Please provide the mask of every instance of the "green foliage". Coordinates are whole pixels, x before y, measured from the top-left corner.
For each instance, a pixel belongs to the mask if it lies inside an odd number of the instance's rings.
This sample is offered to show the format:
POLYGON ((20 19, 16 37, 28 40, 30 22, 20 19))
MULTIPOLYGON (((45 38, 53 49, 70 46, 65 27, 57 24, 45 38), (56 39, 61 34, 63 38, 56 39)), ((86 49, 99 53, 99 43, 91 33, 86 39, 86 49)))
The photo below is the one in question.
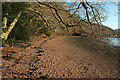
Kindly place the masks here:
POLYGON ((28 3, 22 2, 5 2, 3 3, 2 4, 2 17, 7 17, 8 19, 8 20, 7 26, 11 25, 10 24, 18 14, 18 13, 22 13, 29 7, 28 3))
POLYGON ((6 43, 10 45, 16 45, 17 44, 17 40, 15 38, 11 38, 7 40, 6 43))
POLYGON ((28 3, 24 2, 3 2, 2 5, 2 16, 5 17, 5 16, 8 17, 15 17, 20 11, 21 13, 25 11, 27 7, 28 8, 30 5, 28 3))
POLYGON ((8 29, 9 28, 3 28, 3 32, 6 32, 8 29))
MULTIPOLYGON (((17 40, 20 40, 25 41, 29 40, 30 35, 29 34, 29 26, 28 28, 29 23, 29 19, 26 12, 25 13, 26 9, 30 6, 28 3, 24 2, 6 2, 2 3, 2 17, 7 17, 8 20, 7 25, 8 26, 12 23, 15 17, 17 17, 18 13, 21 13, 21 15, 18 21, 14 27, 13 29, 8 36, 8 38, 6 42, 10 44, 11 45, 15 44, 16 42, 17 44, 17 40)), ((6 31, 8 27, 3 30, 5 32, 6 31)))
POLYGON ((49 30, 45 28, 43 28, 39 30, 36 35, 40 35, 45 34, 45 35, 50 37, 51 35, 52 37, 52 32, 49 30))
POLYGON ((47 37, 48 35, 49 37, 52 36, 52 32, 48 30, 47 29, 45 33, 47 37))
POLYGON ((26 13, 23 13, 15 26, 12 31, 9 35, 8 39, 13 38, 13 36, 16 40, 20 40, 25 41, 29 40, 30 34, 29 35, 29 30, 30 30, 28 26, 29 24, 28 25, 29 21, 28 17, 26 13))

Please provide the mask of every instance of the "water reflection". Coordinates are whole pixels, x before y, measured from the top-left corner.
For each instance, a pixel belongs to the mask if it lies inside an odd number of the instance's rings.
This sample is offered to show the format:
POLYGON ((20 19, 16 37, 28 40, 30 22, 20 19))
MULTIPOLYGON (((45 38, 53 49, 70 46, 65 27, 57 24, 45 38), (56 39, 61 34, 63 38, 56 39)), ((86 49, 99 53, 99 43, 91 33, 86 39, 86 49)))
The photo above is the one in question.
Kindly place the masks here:
POLYGON ((118 46, 120 46, 120 38, 104 38, 104 41, 111 45, 118 46))

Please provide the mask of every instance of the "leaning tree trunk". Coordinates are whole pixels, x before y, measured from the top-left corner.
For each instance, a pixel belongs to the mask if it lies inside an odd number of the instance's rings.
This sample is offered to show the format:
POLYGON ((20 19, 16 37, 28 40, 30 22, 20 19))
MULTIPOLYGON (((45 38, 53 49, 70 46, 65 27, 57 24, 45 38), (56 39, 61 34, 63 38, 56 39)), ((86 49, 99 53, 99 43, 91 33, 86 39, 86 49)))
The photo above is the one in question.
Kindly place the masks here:
MULTIPOLYGON (((5 33, 4 31, 0 37, 5 40, 7 40, 9 33, 11 32, 18 20, 21 15, 21 13, 18 13, 17 17, 15 18, 8 28, 8 29, 5 33)), ((3 24, 2 28, 6 28, 7 26, 7 18, 5 16, 3 19, 3 24)))

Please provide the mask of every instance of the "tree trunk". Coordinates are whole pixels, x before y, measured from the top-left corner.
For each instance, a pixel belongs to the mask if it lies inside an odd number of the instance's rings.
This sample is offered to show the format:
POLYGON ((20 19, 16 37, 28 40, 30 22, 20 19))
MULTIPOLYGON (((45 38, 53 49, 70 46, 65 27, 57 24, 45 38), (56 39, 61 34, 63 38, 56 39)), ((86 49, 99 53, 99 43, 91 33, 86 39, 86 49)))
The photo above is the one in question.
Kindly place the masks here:
MULTIPOLYGON (((3 33, 2 34, 0 37, 5 40, 7 40, 9 33, 11 32, 18 20, 21 15, 21 13, 18 13, 17 17, 16 17, 12 23, 10 25, 7 31, 3 33)), ((2 19, 4 20, 3 23, 3 27, 2 28, 8 27, 6 26, 7 24, 7 18, 2 19)))

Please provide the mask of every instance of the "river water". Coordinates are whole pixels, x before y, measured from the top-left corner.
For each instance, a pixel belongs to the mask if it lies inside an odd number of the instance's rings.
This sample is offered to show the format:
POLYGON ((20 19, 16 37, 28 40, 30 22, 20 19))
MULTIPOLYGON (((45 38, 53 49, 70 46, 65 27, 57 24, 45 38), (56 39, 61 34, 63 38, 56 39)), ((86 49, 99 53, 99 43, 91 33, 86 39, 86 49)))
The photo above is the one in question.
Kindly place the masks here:
POLYGON ((120 38, 104 38, 104 41, 111 45, 118 46, 120 46, 120 38))

